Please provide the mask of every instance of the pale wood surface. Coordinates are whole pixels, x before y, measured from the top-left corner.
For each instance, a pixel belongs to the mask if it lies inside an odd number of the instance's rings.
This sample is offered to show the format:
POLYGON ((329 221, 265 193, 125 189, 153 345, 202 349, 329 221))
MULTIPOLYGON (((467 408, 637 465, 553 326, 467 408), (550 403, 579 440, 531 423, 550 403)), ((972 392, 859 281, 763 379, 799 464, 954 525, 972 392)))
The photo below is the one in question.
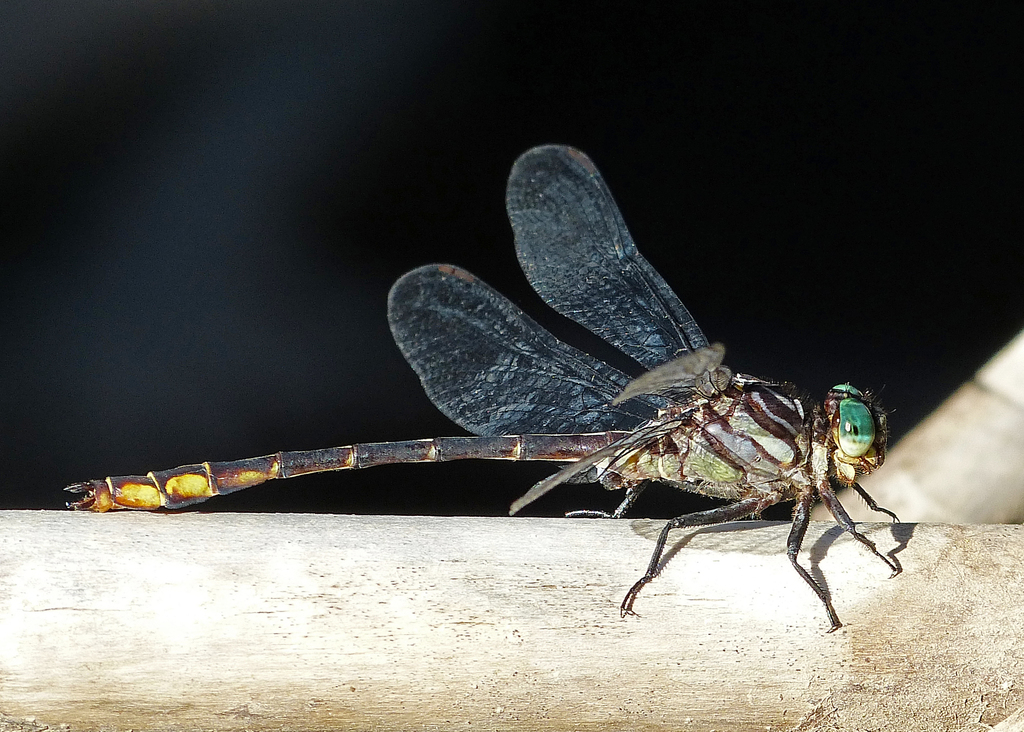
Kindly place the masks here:
POLYGON ((665 572, 642 593, 635 607, 643 616, 620 619, 617 604, 646 566, 658 524, 625 520, 194 514, 174 515, 5 512, 0 521, 0 731, 70 725, 70 730, 343 730, 377 729, 656 730, 981 730, 999 723, 1024 705, 1024 526, 869 525, 864 528, 884 552, 895 550, 905 572, 892 580, 884 564, 831 524, 812 524, 801 561, 826 579, 845 627, 829 635, 823 609, 785 560, 786 524, 749 523, 676 533, 665 572))
MULTIPOLYGON (((958 523, 1024 523, 1024 335, 1023 331, 932 414, 917 426, 891 450, 883 467, 860 482, 881 505, 895 512, 903 521, 934 521, 958 523)), ((877 516, 849 491, 841 495, 855 520, 876 520, 877 516)), ((813 514, 816 519, 828 520, 828 512, 820 505, 813 514)))

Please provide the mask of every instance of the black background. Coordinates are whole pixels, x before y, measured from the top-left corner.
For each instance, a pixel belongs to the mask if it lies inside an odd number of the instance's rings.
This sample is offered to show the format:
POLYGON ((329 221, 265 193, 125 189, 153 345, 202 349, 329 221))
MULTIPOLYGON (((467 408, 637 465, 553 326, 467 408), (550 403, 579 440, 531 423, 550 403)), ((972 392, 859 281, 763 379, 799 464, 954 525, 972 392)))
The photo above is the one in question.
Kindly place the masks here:
MULTIPOLYGON (((1021 195, 1024 13, 1019 4, 779 4, 714 2, 622 9, 597 4, 465 3, 404 4, 292 2, 222 3, 214 10, 196 5, 6 2, 0 12, 0 294, 0 507, 60 507, 67 482, 199 462, 350 443, 461 433, 430 405, 390 338, 384 311, 388 287, 405 270, 432 261, 458 263, 492 284, 567 339, 589 347, 594 341, 547 311, 519 273, 503 208, 505 176, 517 155, 537 143, 564 142, 586 151, 601 169, 642 252, 678 291, 711 340, 724 340, 733 369, 796 383, 817 397, 838 381, 882 391, 895 437, 905 434, 1024 325, 1021 195)), ((396 466, 276 482, 204 504, 201 509, 501 515, 550 465, 464 464, 396 466)), ((582 485, 563 489, 532 508, 536 514, 613 504, 616 497, 582 485)), ((680 514, 687 501, 665 490, 637 506, 639 515, 680 514)))

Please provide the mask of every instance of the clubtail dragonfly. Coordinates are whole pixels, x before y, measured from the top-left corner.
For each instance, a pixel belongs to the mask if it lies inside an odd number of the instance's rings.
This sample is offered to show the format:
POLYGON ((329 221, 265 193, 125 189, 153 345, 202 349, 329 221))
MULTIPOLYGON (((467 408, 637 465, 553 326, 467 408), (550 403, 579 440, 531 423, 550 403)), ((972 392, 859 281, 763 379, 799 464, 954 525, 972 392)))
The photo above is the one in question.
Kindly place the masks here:
POLYGON ((727 501, 725 505, 672 519, 663 527, 645 575, 629 590, 619 609, 629 615, 640 589, 657 575, 670 530, 728 522, 752 516, 781 501, 796 501, 787 552, 790 562, 826 608, 832 631, 842 626, 828 594, 797 561, 813 502, 820 497, 841 527, 887 563, 895 576, 900 567, 860 532, 835 496, 830 478, 857 490, 873 509, 895 516, 875 503, 855 481, 883 463, 887 439, 886 416, 869 395, 845 383, 832 388, 820 406, 798 394, 792 386, 735 373, 722 364, 724 346, 709 343, 681 301, 635 247, 614 200, 593 163, 582 153, 564 146, 542 146, 526 152, 513 164, 505 200, 520 263, 532 287, 554 310, 578 322, 648 370, 637 379, 555 338, 508 300, 465 270, 449 265, 426 265, 401 276, 389 293, 388 318, 396 342, 438 409, 475 436, 361 444, 183 466, 139 476, 120 476, 74 484, 66 489, 84 496, 69 506, 83 510, 180 508, 277 478, 395 463, 448 461, 473 458, 553 461, 571 464, 539 483, 511 505, 512 514, 562 483, 591 481, 626 493, 614 512, 578 511, 569 516, 621 518, 652 480, 727 501))

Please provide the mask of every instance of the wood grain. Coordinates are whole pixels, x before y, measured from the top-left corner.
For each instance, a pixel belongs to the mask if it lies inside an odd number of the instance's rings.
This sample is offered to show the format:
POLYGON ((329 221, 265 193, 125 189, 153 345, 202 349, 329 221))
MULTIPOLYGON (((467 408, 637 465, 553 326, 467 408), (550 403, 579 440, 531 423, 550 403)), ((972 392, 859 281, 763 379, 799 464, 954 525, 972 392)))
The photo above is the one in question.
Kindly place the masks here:
POLYGON ((845 628, 828 635, 825 612, 785 559, 786 524, 751 522, 677 533, 670 540, 670 561, 636 603, 640 617, 619 618, 618 603, 648 561, 658 523, 622 520, 203 514, 82 514, 55 512, 4 512, 0 522, 0 730, 69 726, 71 730, 342 730, 375 729, 681 730, 854 729, 974 730, 999 723, 1024 705, 1024 526, 865 525, 883 552, 894 551, 905 571, 891 580, 885 566, 832 524, 812 523, 801 560, 816 576, 826 578, 845 628))

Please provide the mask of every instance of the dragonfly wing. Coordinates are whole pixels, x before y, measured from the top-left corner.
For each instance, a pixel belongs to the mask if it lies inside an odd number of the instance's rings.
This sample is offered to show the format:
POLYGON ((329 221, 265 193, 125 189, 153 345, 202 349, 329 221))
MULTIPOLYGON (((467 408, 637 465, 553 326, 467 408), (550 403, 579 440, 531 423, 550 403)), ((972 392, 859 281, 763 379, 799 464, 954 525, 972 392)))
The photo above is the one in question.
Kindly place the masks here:
POLYGON ((515 235, 518 258, 530 283, 542 298, 562 315, 571 318, 649 369, 709 343, 686 308, 660 275, 637 251, 617 206, 595 165, 582 153, 570 147, 551 145, 529 149, 515 162, 507 184, 506 206, 515 235))
POLYGON ((556 339, 502 295, 466 271, 449 265, 425 265, 402 276, 389 293, 388 318, 396 343, 420 379, 428 396, 447 417, 477 435, 581 433, 631 429, 653 418, 664 401, 654 396, 613 407, 609 403, 629 382, 628 375, 556 339))
POLYGON ((686 396, 705 380, 718 391, 724 389, 732 379, 732 372, 727 368, 720 368, 725 352, 725 346, 719 342, 714 344, 685 354, 653 368, 634 379, 630 383, 611 403, 619 404, 642 394, 657 394, 671 397, 677 395, 686 396))

